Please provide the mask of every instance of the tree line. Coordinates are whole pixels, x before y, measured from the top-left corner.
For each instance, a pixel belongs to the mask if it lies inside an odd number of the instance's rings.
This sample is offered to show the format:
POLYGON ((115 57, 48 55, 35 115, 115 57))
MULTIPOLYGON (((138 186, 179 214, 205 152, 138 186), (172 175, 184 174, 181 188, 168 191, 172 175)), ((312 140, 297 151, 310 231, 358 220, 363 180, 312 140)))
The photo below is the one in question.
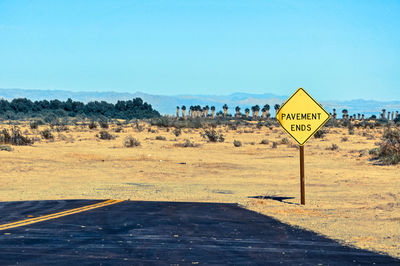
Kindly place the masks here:
MULTIPOLYGON (((224 104, 222 107, 223 111, 220 111, 215 114, 216 109, 215 106, 211 106, 211 108, 207 105, 203 107, 199 105, 191 106, 188 109, 188 113, 186 113, 186 106, 184 105, 180 107, 178 105, 176 108, 176 115, 179 119, 180 115, 180 109, 182 113, 182 117, 186 118, 187 116, 192 118, 201 117, 207 117, 214 118, 215 116, 220 117, 232 117, 232 115, 228 113, 228 105, 224 104), (211 110, 211 113, 208 112, 211 110)), ((252 118, 260 118, 259 112, 262 112, 261 118, 270 119, 271 115, 269 112, 270 108, 270 104, 266 104, 261 108, 258 104, 251 107, 252 114, 252 118)), ((236 106, 235 113, 234 117, 239 118, 249 118, 250 114, 250 109, 248 108, 245 109, 243 114, 240 112, 241 110, 240 106, 236 106)), ((279 110, 280 106, 279 104, 274 104, 275 114, 279 110)))
POLYGON ((94 101, 86 103, 87 104, 77 101, 73 101, 70 97, 67 101, 53 100, 46 100, 34 101, 24 98, 17 98, 10 101, 3 99, 0 100, 0 116, 6 119, 10 119, 26 117, 36 117, 50 115, 54 115, 58 117, 74 117, 78 116, 87 117, 95 117, 102 116, 107 118, 126 119, 131 119, 135 118, 139 119, 146 118, 152 118, 160 116, 159 112, 153 109, 151 105, 145 102, 140 98, 136 98, 132 100, 123 101, 119 101, 115 104, 104 101, 94 101))

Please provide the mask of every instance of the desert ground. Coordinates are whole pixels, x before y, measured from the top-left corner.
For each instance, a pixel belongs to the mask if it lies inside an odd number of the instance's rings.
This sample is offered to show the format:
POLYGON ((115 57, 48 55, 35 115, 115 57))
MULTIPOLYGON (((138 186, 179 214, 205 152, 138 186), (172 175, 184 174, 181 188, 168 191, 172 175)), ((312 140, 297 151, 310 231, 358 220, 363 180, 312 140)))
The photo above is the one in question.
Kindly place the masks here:
MULTIPOLYGON (((106 130, 116 138, 104 141, 96 136, 102 129, 89 129, 87 125, 71 125, 57 132, 56 128, 50 130, 55 139, 43 139, 40 134, 49 125, 42 125, 37 129, 31 129, 28 123, 22 123, 19 127, 23 133, 37 141, 31 146, 12 146, 12 151, 0 151, 1 164, 0 175, 0 201, 16 201, 70 199, 116 199, 142 201, 172 201, 238 203, 243 207, 275 218, 286 223, 311 230, 335 239, 344 244, 388 254, 400 258, 400 165, 383 166, 370 159, 369 150, 375 147, 383 132, 383 128, 366 129, 357 127, 350 136, 348 128, 324 128, 328 131, 324 138, 311 138, 305 146, 306 206, 299 205, 299 151, 293 140, 277 125, 257 128, 256 123, 238 127, 234 130, 226 126, 219 126, 215 129, 224 135, 225 142, 210 142, 201 136, 203 129, 182 129, 181 135, 175 136, 172 129, 157 127, 141 121, 140 130, 132 124, 112 125, 106 130), (128 135, 140 141, 140 146, 126 147, 123 142, 128 135), (180 147, 175 144, 184 144, 188 139, 196 147, 180 147), (234 147, 234 140, 240 141, 242 146, 234 147), (166 140, 157 140, 156 136, 163 136, 166 140), (332 150, 332 144, 336 144, 338 148, 332 150), (277 142, 277 147, 273 148, 273 142, 277 142), (123 129, 115 133, 116 128, 123 129)), ((0 128, 11 128, 8 122, 3 122, 0 128)))

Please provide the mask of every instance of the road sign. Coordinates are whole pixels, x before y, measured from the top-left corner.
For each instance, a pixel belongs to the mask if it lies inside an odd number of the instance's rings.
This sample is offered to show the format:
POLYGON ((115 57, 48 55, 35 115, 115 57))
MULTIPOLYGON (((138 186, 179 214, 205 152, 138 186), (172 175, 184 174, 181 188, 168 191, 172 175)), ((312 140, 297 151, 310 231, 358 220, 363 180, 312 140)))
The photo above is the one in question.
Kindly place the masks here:
POLYGON ((277 114, 277 119, 284 130, 301 146, 303 146, 313 134, 317 132, 330 118, 330 114, 317 102, 303 89, 299 88, 280 108, 277 114))
POLYGON ((293 137, 300 146, 300 182, 301 204, 305 205, 305 182, 304 159, 304 145, 311 136, 316 132, 329 120, 330 116, 328 112, 303 89, 299 88, 280 108, 277 114, 277 119, 282 127, 289 135, 293 137))

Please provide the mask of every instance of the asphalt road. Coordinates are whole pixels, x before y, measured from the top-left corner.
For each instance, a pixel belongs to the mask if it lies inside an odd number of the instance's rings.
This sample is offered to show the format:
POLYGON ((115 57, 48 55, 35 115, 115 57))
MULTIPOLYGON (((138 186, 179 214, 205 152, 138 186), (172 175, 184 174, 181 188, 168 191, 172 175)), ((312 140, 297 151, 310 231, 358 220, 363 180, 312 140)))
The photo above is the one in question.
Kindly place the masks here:
MULTIPOLYGON (((224 265, 228 264, 241 265, 400 265, 400 260, 363 250, 342 246, 336 242, 311 232, 286 225, 272 218, 249 211, 232 204, 149 202, 126 201, 58 218, 0 231, 0 265, 126 265, 224 265)), ((101 202, 101 201, 72 200, 60 201, 0 202, 0 225, 16 221, 33 218, 101 202)))

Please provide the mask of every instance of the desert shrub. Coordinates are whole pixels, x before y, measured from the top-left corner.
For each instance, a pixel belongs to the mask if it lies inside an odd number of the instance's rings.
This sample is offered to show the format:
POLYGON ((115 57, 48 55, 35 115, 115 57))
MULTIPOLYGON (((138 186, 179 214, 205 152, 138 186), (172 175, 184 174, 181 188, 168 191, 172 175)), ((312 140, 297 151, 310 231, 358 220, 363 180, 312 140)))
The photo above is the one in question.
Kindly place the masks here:
MULTIPOLYGON (((171 120, 167 118, 169 117, 164 116, 162 117, 158 117, 160 118, 153 119, 150 121, 151 125, 157 126, 160 127, 168 127, 172 126, 172 121, 169 121, 171 120)), ((137 122, 136 123, 137 125, 137 122)))
POLYGON ((256 129, 261 129, 263 125, 261 121, 259 121, 256 126, 258 128, 256 129))
POLYGON ((65 134, 58 133, 58 139, 64 141, 66 141, 67 140, 67 136, 63 135, 65 134))
POLYGON ((51 123, 55 123, 58 122, 58 117, 53 113, 51 113, 49 114, 44 117, 44 121, 49 124, 51 123))
POLYGON ((51 129, 46 129, 42 131, 41 130, 40 134, 43 139, 50 140, 54 140, 54 137, 50 130, 51 129))
POLYGON ((348 137, 343 137, 342 136, 341 141, 344 142, 348 141, 348 137))
POLYGON ((107 121, 100 120, 99 123, 100 127, 103 129, 108 129, 109 127, 109 125, 107 121))
POLYGON ((139 121, 135 121, 135 126, 138 132, 142 132, 144 130, 143 126, 142 126, 137 122, 139 121))
POLYGON ((329 150, 333 150, 331 151, 338 150, 338 148, 339 148, 337 144, 332 144, 331 146, 326 149, 329 150))
POLYGON ((37 126, 44 125, 44 122, 41 120, 36 120, 30 123, 30 128, 32 129, 36 129, 39 127, 37 126))
POLYGON ((11 134, 7 129, 3 129, 0 133, 0 143, 15 145, 20 145, 20 146, 24 145, 28 145, 33 144, 34 141, 28 137, 22 135, 19 128, 15 127, 11 129, 11 134))
POLYGON ((141 143, 136 139, 131 136, 127 136, 124 140, 123 145, 126 147, 136 147, 141 145, 141 143))
MULTIPOLYGON (((185 125, 189 128, 197 128, 195 129, 203 128, 203 125, 200 118, 195 118, 197 119, 191 119, 187 121, 189 122, 185 125)), ((210 126, 216 126, 216 123, 218 122, 212 121, 209 122, 210 126)))
POLYGON ((150 128, 148 128, 148 132, 151 133, 157 133, 157 130, 150 128))
POLYGON ((400 130, 397 128, 388 128, 384 131, 381 142, 379 144, 379 148, 377 149, 377 153, 375 158, 379 160, 382 164, 390 165, 391 164, 396 164, 400 162, 400 130))
POLYGON ((278 143, 274 141, 272 144, 272 148, 277 148, 278 147, 278 143))
POLYGON ((180 128, 175 128, 172 132, 176 137, 180 136, 182 132, 180 128))
POLYGON ((237 126, 236 124, 230 124, 232 123, 228 124, 228 128, 231 130, 232 130, 236 131, 238 127, 237 126))
POLYGON ((348 131, 349 135, 354 135, 354 127, 352 123, 349 123, 347 127, 348 127, 348 131))
POLYGON ((242 146, 242 142, 238 140, 234 140, 233 144, 234 144, 235 147, 241 147, 242 146))
POLYGON ((89 129, 96 129, 97 127, 97 126, 96 122, 92 121, 91 121, 88 126, 89 129))
POLYGON ((117 127, 113 130, 117 133, 119 133, 123 131, 123 128, 120 126, 117 127))
POLYGON ((281 143, 284 144, 288 144, 289 142, 288 138, 284 137, 283 139, 282 137, 281 143))
POLYGON ((371 155, 378 155, 379 151, 379 148, 373 148, 371 149, 367 152, 371 155))
POLYGON ((326 130, 321 129, 319 130, 314 134, 314 138, 324 138, 327 132, 326 131, 326 130))
POLYGON ((369 140, 375 139, 375 137, 371 134, 366 133, 368 132, 363 132, 362 136, 366 137, 368 141, 369 140))
POLYGON ((218 132, 214 129, 208 130, 206 129, 203 134, 202 132, 201 135, 204 138, 209 138, 207 139, 211 142, 224 142, 225 139, 224 138, 223 134, 218 132))
POLYGON ((99 138, 103 140, 110 140, 115 139, 115 136, 114 136, 108 132, 104 130, 105 131, 100 131, 98 135, 95 135, 99 138))
POLYGON ((0 145, 0 151, 12 151, 13 150, 11 146, 7 145, 0 145))
POLYGON ((265 145, 269 144, 269 140, 268 139, 265 139, 261 140, 260 144, 264 144, 265 145))
POLYGON ((299 145, 290 141, 287 145, 287 147, 292 148, 299 149, 299 145))
POLYGON ((174 144, 174 146, 179 147, 196 147, 200 146, 199 144, 195 144, 195 143, 188 140, 187 140, 183 143, 178 143, 174 144))
POLYGON ((372 135, 370 134, 367 136, 367 140, 372 140, 376 138, 372 135))
POLYGON ((56 126, 55 130, 58 132, 66 131, 70 130, 69 129, 67 125, 60 125, 56 126))
POLYGON ((157 140, 161 140, 165 141, 166 139, 166 137, 162 136, 156 136, 155 140, 156 139, 157 140))
POLYGON ((339 125, 340 125, 338 120, 333 118, 332 116, 327 122, 325 125, 325 126, 330 127, 339 127, 339 125))

